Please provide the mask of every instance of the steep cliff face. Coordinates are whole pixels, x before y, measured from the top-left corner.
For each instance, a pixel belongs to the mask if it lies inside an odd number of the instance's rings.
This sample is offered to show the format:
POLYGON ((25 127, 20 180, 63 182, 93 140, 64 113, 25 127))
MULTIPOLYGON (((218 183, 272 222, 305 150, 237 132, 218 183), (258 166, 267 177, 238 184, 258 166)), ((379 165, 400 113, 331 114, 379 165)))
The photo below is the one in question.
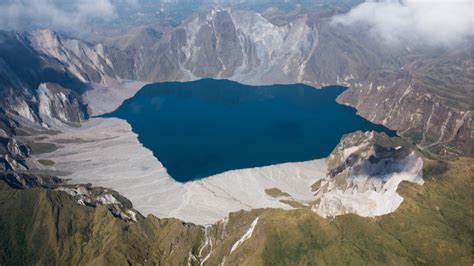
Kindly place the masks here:
POLYGON ((29 148, 25 145, 17 142, 17 140, 6 134, 0 128, 0 171, 8 171, 25 170, 27 169, 27 165, 24 159, 29 156, 29 148))
POLYGON ((438 154, 445 155, 474 154, 473 123, 472 100, 474 93, 474 46, 452 52, 446 52, 428 57, 417 58, 409 60, 398 69, 375 70, 364 82, 349 82, 350 89, 346 91, 339 97, 338 101, 355 107, 360 115, 374 122, 383 124, 398 131, 400 135, 411 138, 418 146, 438 154))
POLYGON ((44 29, 42 30, 34 30, 25 35, 34 50, 51 59, 55 59, 63 64, 67 70, 83 83, 90 82, 102 83, 105 82, 105 76, 115 76, 112 63, 105 53, 105 49, 103 45, 99 44, 94 46, 84 43, 78 40, 60 36, 51 30, 44 29))
POLYGON ((160 46, 154 47, 151 57, 137 58, 136 65, 141 65, 144 71, 136 74, 143 79, 150 80, 162 80, 193 79, 204 77, 229 78, 250 83, 267 83, 286 82, 298 79, 304 67, 304 63, 316 44, 317 33, 308 26, 306 15, 295 16, 293 21, 280 25, 275 25, 259 13, 226 9, 213 9, 208 12, 198 13, 193 16, 175 29, 161 38, 160 46))
POLYGON ((376 82, 370 83, 365 87, 352 89, 339 96, 338 101, 355 107, 360 115, 373 122, 383 124, 390 128, 398 131, 400 135, 410 138, 422 148, 443 155, 452 155, 456 156, 460 154, 472 155, 474 142, 472 137, 474 129, 472 125, 473 115, 472 110, 453 108, 442 103, 443 100, 432 94, 422 85, 413 80, 407 81, 400 80, 386 86, 376 82))
POLYGON ((345 136, 327 159, 328 173, 326 178, 315 183, 312 188, 315 193, 316 201, 312 206, 312 210, 324 217, 333 216, 349 213, 354 213, 364 216, 376 216, 394 212, 404 199, 396 193, 398 186, 402 181, 410 181, 423 185, 422 174, 423 161, 416 153, 411 145, 402 139, 388 137, 384 133, 366 132, 356 132, 345 136))
POLYGON ((21 180, 21 176, 13 171, 24 171, 28 169, 27 158, 30 154, 30 150, 25 143, 21 143, 16 136, 18 128, 23 126, 42 127, 53 127, 65 124, 79 123, 88 117, 87 108, 82 101, 80 94, 86 90, 87 86, 58 59, 45 54, 44 51, 54 51, 53 46, 54 34, 49 31, 43 31, 40 39, 40 32, 26 33, 22 34, 13 32, 0 31, 0 163, 0 170, 7 171, 12 179, 21 180), (34 43, 42 43, 44 50, 39 50, 34 43))
POLYGON ((48 125, 52 125, 55 121, 59 120, 59 122, 66 123, 70 122, 73 123, 79 123, 87 118, 87 112, 84 105, 81 102, 78 96, 69 90, 64 88, 57 84, 51 83, 41 83, 37 90, 38 108, 38 114, 42 121, 48 125))
MULTIPOLYGON (((0 92, 2 99, 0 106, 6 116, 12 119, 18 119, 40 125, 47 126, 46 120, 59 120, 65 122, 79 122, 87 117, 86 109, 79 95, 86 90, 87 86, 73 73, 69 71, 65 64, 52 57, 46 55, 35 46, 35 42, 42 42, 38 32, 23 34, 1 31, 0 36, 0 92), (37 39, 32 38, 33 34, 37 39)), ((50 31, 44 31, 44 45, 53 51, 52 45, 47 46, 47 42, 52 43, 50 31)))
POLYGON ((21 121, 28 121, 25 123, 32 123, 46 128, 65 123, 79 123, 88 118, 87 108, 78 94, 70 90, 66 89, 55 83, 51 83, 41 83, 38 87, 35 92, 32 93, 29 99, 20 95, 15 96, 13 105, 4 105, 3 108, 6 109, 11 118, 21 121))
POLYGON ((302 82, 317 86, 342 83, 351 79, 355 80, 367 76, 371 69, 378 67, 386 56, 372 39, 350 32, 346 29, 336 28, 330 25, 331 11, 311 13, 300 9, 287 13, 267 11, 263 13, 246 10, 214 8, 203 12, 198 12, 172 30, 164 34, 156 44, 149 44, 148 37, 143 37, 142 28, 137 29, 137 34, 131 34, 131 43, 140 43, 140 37, 145 45, 136 50, 137 54, 133 58, 136 74, 139 79, 151 81, 194 79, 205 77, 227 78, 247 83, 261 84, 276 83, 302 82))
POLYGON ((230 9, 212 9, 207 12, 198 13, 161 37, 159 42, 147 48, 141 47, 132 58, 135 78, 148 81, 187 80, 205 77, 227 78, 249 84, 288 83, 303 82, 317 87, 336 84, 348 86, 349 90, 339 97, 339 101, 357 108, 360 115, 374 122, 383 124, 414 140, 420 147, 442 155, 472 154, 472 127, 472 105, 466 96, 473 95, 472 87, 474 80, 472 65, 473 45, 458 48, 453 51, 435 51, 419 49, 408 50, 385 47, 367 33, 365 29, 358 29, 334 26, 331 22, 332 12, 320 12, 296 11, 285 14, 274 12, 260 13, 230 9))

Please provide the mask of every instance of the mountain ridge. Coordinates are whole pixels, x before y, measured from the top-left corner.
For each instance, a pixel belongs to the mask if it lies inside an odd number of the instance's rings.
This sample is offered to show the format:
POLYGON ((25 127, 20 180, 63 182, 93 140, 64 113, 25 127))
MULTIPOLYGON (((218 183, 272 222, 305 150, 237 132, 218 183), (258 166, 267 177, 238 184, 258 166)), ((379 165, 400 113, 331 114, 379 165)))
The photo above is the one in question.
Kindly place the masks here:
POLYGON ((71 196, 63 192, 40 189, 14 190, 1 182, 0 219, 0 260, 4 265, 30 263, 73 263, 78 264, 101 263, 128 264, 132 263, 147 264, 159 263, 170 264, 178 263, 195 265, 202 264, 250 265, 268 263, 281 265, 298 263, 307 263, 316 259, 321 263, 346 263, 355 261, 374 263, 394 264, 470 263, 470 233, 473 229, 472 219, 468 219, 471 202, 468 171, 473 159, 461 158, 453 161, 442 162, 425 159, 425 184, 421 186, 403 182, 398 190, 406 199, 400 208, 393 213, 376 218, 363 218, 352 214, 340 216, 332 220, 323 219, 308 209, 288 211, 273 209, 264 209, 238 212, 210 227, 199 227, 172 219, 158 219, 152 216, 141 218, 135 223, 127 223, 111 215, 104 207, 92 208, 78 205, 71 196), (419 224, 424 225, 420 232, 419 224))
MULTIPOLYGON (((97 87, 122 87, 121 80, 135 80, 149 82, 192 80, 204 77, 226 78, 249 84, 294 83, 300 82, 317 87, 334 84, 348 86, 349 90, 339 97, 339 102, 355 107, 360 115, 373 122, 382 124, 411 139, 421 147, 434 153, 447 156, 472 155, 472 106, 463 94, 472 94, 470 87, 474 82, 472 64, 473 45, 453 51, 420 53, 418 59, 405 55, 406 51, 394 49, 386 50, 371 37, 355 34, 352 29, 345 27, 336 27, 331 23, 329 14, 323 15, 303 10, 288 16, 271 13, 264 15, 250 11, 227 9, 213 9, 205 12, 196 13, 174 29, 167 32, 154 42, 144 42, 147 46, 122 50, 97 44, 92 45, 45 30, 27 33, 24 37, 34 51, 47 60, 53 59, 63 65, 68 75, 79 81, 80 95, 85 90, 90 91, 97 87), (426 65, 426 61, 441 66, 439 73, 426 65), (450 78, 441 82, 441 73, 448 73, 450 78), (261 34, 252 34, 261 29, 261 34), (253 21, 252 27, 247 21, 253 21)), ((141 43, 141 38, 148 38, 138 34, 131 43, 141 43)), ((17 110, 28 109, 20 105, 17 110)), ((26 112, 22 112, 22 116, 31 116, 26 112)), ((54 81, 47 78, 42 81, 54 81)))

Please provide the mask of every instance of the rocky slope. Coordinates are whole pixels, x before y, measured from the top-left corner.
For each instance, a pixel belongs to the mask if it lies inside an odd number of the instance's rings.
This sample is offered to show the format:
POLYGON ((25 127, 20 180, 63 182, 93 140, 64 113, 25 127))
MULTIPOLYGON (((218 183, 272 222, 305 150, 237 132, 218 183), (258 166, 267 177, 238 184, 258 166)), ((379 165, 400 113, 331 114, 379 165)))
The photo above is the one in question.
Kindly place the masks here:
POLYGON ((80 40, 64 36, 47 29, 34 30, 25 34, 28 41, 36 52, 48 57, 50 59, 54 59, 62 63, 70 74, 79 80, 84 83, 96 83, 104 85, 107 84, 107 79, 133 78, 134 72, 127 68, 127 56, 125 53, 113 48, 108 48, 101 44, 93 45, 80 40))
POLYGON ((305 82, 317 86, 342 83, 350 77, 354 79, 366 75, 371 68, 381 64, 377 50, 370 49, 374 44, 363 46, 358 43, 360 37, 346 36, 346 32, 336 30, 328 24, 332 13, 310 13, 299 10, 284 14, 276 12, 261 13, 231 9, 212 9, 205 12, 198 12, 171 31, 162 36, 159 43, 149 47, 148 57, 138 53, 134 58, 134 65, 140 67, 137 78, 152 81, 193 79, 207 77, 227 78, 243 82, 260 84, 273 83, 305 82), (351 41, 352 47, 346 43, 351 41))
POLYGON ((445 155, 474 154, 473 125, 472 99, 474 95, 474 46, 470 45, 469 47, 430 56, 424 56, 416 58, 405 58, 406 62, 400 64, 399 69, 388 68, 381 70, 376 70, 369 75, 368 79, 360 83, 349 81, 350 88, 338 98, 338 101, 355 107, 360 115, 374 122, 383 124, 398 131, 400 135, 411 138, 420 147, 438 154, 445 155))
POLYGON ((2 224, 0 229, 1 243, 0 259, 3 265, 36 264, 118 264, 137 263, 144 264, 151 263, 186 264, 190 253, 198 248, 201 235, 201 229, 191 225, 184 224, 177 220, 173 219, 161 221, 153 217, 146 219, 141 218, 140 222, 128 224, 116 218, 104 207, 93 208, 79 205, 70 196, 63 192, 51 191, 37 189, 27 190, 12 190, 3 183, 0 185, 2 202, 0 218, 2 224))
MULTIPOLYGON (((119 75, 127 78, 127 71, 120 67, 120 61, 112 65, 105 47, 101 45, 91 45, 78 40, 65 37, 50 30, 35 30, 30 32, 22 33, 0 31, 0 95, 1 99, 0 104, 0 169, 7 170, 24 170, 28 168, 24 159, 28 156, 28 150, 24 144, 19 141, 16 135, 25 134, 24 128, 30 128, 28 135, 34 135, 42 131, 54 131, 65 126, 76 126, 89 117, 90 111, 83 95, 92 89, 97 87, 99 91, 103 92, 102 88, 110 88, 112 85, 119 96, 121 91, 127 96, 137 90, 144 83, 130 84, 120 79, 119 75)), ((108 97, 105 92, 103 97, 96 97, 100 100, 108 97)), ((123 59, 127 56, 117 56, 123 59)))
POLYGON ((27 166, 25 160, 25 158, 29 156, 29 149, 26 145, 18 143, 16 139, 9 136, 4 132, 0 132, 0 170, 8 171, 21 170, 26 170, 27 166))
POLYGON ((412 145, 399 138, 391 138, 383 133, 369 132, 355 132, 344 136, 341 141, 327 159, 328 171, 326 178, 317 181, 312 187, 316 200, 312 205, 312 210, 324 217, 328 217, 349 213, 355 213, 362 216, 376 216, 390 213, 397 209, 404 199, 396 192, 401 181, 409 181, 423 185, 422 172, 423 162, 412 145))
POLYGON ((259 13, 240 11, 233 11, 212 9, 209 13, 198 13, 189 19, 182 25, 163 37, 155 52, 156 58, 152 57, 143 62, 144 68, 151 70, 142 74, 145 79, 157 80, 170 79, 194 79, 198 77, 211 77, 230 78, 251 83, 286 82, 290 80, 296 80, 301 71, 301 65, 314 47, 316 34, 307 24, 305 16, 295 17, 293 22, 285 25, 275 25, 271 23, 259 13))
POLYGON ((30 156, 37 153, 56 149, 52 145, 38 141, 39 134, 58 134, 57 128, 76 127, 88 117, 87 107, 81 96, 90 86, 94 82, 105 84, 111 69, 107 67, 110 61, 103 57, 104 51, 102 46, 98 45, 94 47, 73 39, 62 38, 57 34, 48 30, 37 30, 26 33, 20 33, 0 31, 0 94, 2 98, 0 105, 0 179, 17 189, 40 187, 65 191, 73 196, 79 203, 89 206, 105 205, 115 215, 121 217, 125 220, 136 220, 136 213, 129 210, 131 203, 116 193, 106 189, 93 188, 89 185, 67 185, 64 181, 47 173, 31 171, 30 156), (31 141, 21 141, 22 136, 34 136, 31 141))
POLYGON ((86 118, 85 106, 80 99, 80 95, 87 87, 60 62, 38 51, 28 36, 23 34, 1 31, 0 36, 0 94, 2 98, 0 105, 3 114, 12 120, 14 115, 30 123, 46 126, 45 119, 56 119, 66 122, 78 123, 86 118))
POLYGON ((20 142, 16 137, 19 133, 19 128, 23 126, 35 127, 41 129, 67 124, 71 125, 79 123, 88 117, 85 105, 79 95, 86 89, 86 85, 64 67, 63 63, 39 51, 28 34, 23 34, 12 32, 0 31, 0 95, 1 99, 0 104, 0 170, 8 171, 27 170, 28 166, 25 159, 29 156, 30 150, 25 143, 20 142))

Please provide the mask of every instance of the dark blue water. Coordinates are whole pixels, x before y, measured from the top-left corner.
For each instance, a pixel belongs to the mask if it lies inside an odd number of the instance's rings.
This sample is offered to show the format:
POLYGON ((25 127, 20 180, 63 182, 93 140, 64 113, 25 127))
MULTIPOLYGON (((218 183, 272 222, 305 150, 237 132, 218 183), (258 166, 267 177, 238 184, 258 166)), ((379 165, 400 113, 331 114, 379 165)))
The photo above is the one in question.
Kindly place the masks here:
POLYGON ((128 121, 144 146, 150 149, 175 180, 185 182, 220 173, 228 170, 270 165, 280 163, 302 161, 326 157, 338 143, 342 135, 358 130, 368 130, 383 131, 391 135, 395 134, 382 126, 373 124, 355 114, 355 109, 336 103, 335 98, 346 89, 342 87, 329 87, 319 90, 300 84, 291 85, 249 86, 226 80, 203 79, 198 81, 182 83, 176 82, 159 83, 145 86, 132 98, 127 100, 115 111, 103 116, 121 118, 128 121))

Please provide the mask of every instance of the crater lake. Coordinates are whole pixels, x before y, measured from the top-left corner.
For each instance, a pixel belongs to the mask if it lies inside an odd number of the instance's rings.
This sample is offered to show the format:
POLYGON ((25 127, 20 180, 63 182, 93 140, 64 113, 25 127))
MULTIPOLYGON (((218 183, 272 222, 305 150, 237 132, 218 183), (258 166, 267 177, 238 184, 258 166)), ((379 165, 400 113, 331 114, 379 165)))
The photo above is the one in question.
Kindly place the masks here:
POLYGON ((347 88, 339 86, 334 86, 318 89, 302 84, 258 86, 250 86, 227 80, 202 79, 190 82, 168 82, 146 85, 133 97, 123 102, 118 109, 101 117, 117 117, 125 120, 129 123, 143 145, 152 151, 154 155, 164 166, 172 177, 179 182, 185 182, 202 178, 230 170, 265 166, 282 163, 303 161, 327 157, 338 143, 342 135, 359 130, 364 131, 372 130, 386 133, 392 137, 396 133, 380 125, 376 125, 357 115, 356 109, 336 103, 336 98, 347 88))

